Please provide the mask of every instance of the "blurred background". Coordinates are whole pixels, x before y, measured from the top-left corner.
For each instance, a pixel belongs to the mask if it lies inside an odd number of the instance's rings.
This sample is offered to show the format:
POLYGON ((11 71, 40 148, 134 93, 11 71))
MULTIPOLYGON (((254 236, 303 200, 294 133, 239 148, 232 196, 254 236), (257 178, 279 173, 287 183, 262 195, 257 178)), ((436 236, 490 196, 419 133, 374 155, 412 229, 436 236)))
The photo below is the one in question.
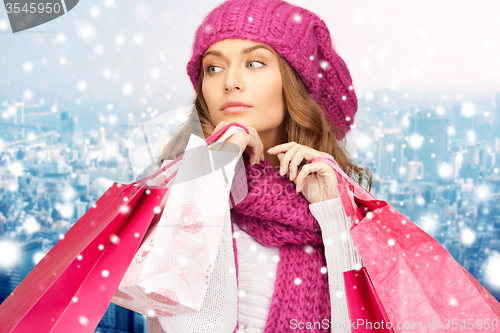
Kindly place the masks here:
MULTIPOLYGON (((55 20, 22 32, 13 33, 5 10, 0 8, 0 301, 4 300, 62 236, 93 204, 113 182, 131 183, 136 176, 129 158, 131 147, 127 139, 133 129, 157 117, 165 118, 167 113, 189 107, 195 95, 185 70, 196 28, 204 16, 222 1, 170 1, 86 0, 55 20)), ((499 300, 500 292, 500 39, 499 1, 494 0, 465 1, 453 0, 407 2, 387 0, 356 0, 348 1, 310 0, 290 2, 319 14, 329 27, 337 51, 345 61, 351 73, 359 103, 354 127, 347 137, 350 156, 360 165, 369 167, 374 174, 373 195, 389 203, 435 238, 499 300)), ((146 332, 143 316, 111 303, 96 332, 146 332)))

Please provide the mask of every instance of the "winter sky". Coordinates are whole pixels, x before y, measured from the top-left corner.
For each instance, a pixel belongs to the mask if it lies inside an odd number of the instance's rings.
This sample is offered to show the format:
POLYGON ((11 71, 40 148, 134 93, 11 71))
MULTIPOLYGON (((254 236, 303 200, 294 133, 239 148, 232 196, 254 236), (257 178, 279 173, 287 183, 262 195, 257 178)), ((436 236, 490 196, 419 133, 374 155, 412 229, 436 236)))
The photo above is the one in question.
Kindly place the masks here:
MULTIPOLYGON (((81 114, 85 110, 121 110, 125 115, 157 108, 171 109, 184 105, 192 99, 194 92, 185 70, 196 28, 206 14, 221 2, 217 0, 195 0, 174 1, 86 0, 80 2, 73 10, 53 21, 20 33, 12 34, 5 9, 0 10, 0 99, 12 100, 29 99, 35 104, 53 105, 56 101, 59 108, 73 109, 81 114)), ((416 87, 423 90, 482 91, 491 92, 500 91, 500 19, 500 2, 496 0, 465 1, 461 0, 421 0, 417 1, 375 0, 334 1, 330 0, 291 0, 290 2, 304 7, 318 14, 329 27, 338 52, 342 56, 351 72, 356 89, 362 92, 380 88, 402 90, 416 87)))

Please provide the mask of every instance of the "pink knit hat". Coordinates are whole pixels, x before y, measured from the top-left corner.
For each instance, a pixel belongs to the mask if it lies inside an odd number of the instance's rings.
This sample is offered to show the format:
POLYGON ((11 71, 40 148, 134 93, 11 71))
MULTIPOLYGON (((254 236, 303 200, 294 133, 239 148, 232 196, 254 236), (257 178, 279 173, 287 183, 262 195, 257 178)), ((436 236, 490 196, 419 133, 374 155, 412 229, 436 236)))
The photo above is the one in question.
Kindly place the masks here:
POLYGON ((297 72, 311 95, 323 109, 328 121, 338 126, 344 133, 338 133, 340 139, 347 133, 353 123, 358 104, 349 70, 343 60, 334 49, 332 43, 329 31, 325 23, 315 14, 303 8, 293 5, 281 0, 228 0, 209 13, 197 30, 193 47, 192 57, 187 65, 187 72, 196 91, 201 67, 202 56, 211 44, 226 39, 247 39, 268 44, 274 48, 297 72))

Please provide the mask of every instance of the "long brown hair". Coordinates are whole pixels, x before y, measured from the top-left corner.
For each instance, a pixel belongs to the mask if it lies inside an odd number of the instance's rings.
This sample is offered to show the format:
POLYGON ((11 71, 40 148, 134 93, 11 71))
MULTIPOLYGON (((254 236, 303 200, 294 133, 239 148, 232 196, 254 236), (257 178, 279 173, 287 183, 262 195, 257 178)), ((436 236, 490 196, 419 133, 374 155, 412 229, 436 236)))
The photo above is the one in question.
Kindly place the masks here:
MULTIPOLYGON (((343 171, 356 182, 371 191, 372 175, 371 171, 367 168, 357 166, 351 158, 346 148, 346 139, 338 140, 336 133, 341 133, 340 129, 335 125, 328 122, 321 107, 309 94, 300 77, 287 61, 278 54, 278 59, 283 85, 283 94, 285 106, 287 110, 283 121, 279 128, 279 143, 293 142, 330 154, 337 162, 343 171)), ((164 148, 157 162, 159 168, 165 160, 172 160, 183 154, 191 133, 202 135, 206 138, 212 134, 215 128, 211 121, 207 105, 202 93, 202 86, 204 71, 202 67, 198 80, 196 97, 194 101, 195 109, 188 117, 187 121, 181 126, 164 148), (203 133, 199 133, 199 124, 201 124, 201 129, 203 133)))

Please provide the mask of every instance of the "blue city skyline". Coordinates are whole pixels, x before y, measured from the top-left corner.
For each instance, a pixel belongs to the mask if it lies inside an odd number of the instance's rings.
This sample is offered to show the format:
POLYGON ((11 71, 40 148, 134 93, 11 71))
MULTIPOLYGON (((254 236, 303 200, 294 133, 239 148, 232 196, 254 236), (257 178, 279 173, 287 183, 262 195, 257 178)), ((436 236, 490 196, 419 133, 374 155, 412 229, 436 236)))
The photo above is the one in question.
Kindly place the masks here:
MULTIPOLYGON (((499 125, 500 92, 496 94, 493 103, 483 108, 469 102, 456 101, 447 109, 437 101, 421 108, 413 101, 407 103, 404 96, 390 107, 385 106, 389 101, 387 90, 373 91, 371 98, 360 98, 357 122, 347 138, 349 152, 357 164, 370 168, 373 174, 372 194, 380 200, 385 200, 437 240, 474 276, 499 300, 500 292, 497 276, 500 265, 500 211, 497 207, 500 196, 500 139, 495 130, 499 125)), ((20 244, 19 259, 9 268, 0 269, 1 297, 5 298, 73 224, 82 216, 113 182, 131 183, 137 175, 132 170, 127 139, 138 123, 119 123, 115 126, 105 125, 96 130, 81 130, 69 110, 50 114, 57 120, 45 123, 36 118, 25 117, 25 124, 1 123, 3 147, 0 151, 0 242, 14 241, 20 244)), ((101 323, 102 332, 141 332, 144 328, 142 317, 112 303, 101 323)), ((3 254, 3 262, 10 260, 3 254)))
MULTIPOLYGON (((183 119, 173 114, 189 105, 196 96, 185 70, 197 24, 220 0, 172 2, 153 0, 148 2, 87 0, 58 19, 14 35, 10 30, 6 13, 0 10, 0 250, 0 303, 6 298, 30 271, 113 182, 131 183, 139 173, 129 155, 132 148, 127 140, 132 130, 152 120, 169 119, 177 126, 183 119)), ((291 0, 296 4, 321 14, 331 31, 336 47, 351 72, 359 104, 353 127, 347 136, 347 148, 354 162, 373 171, 372 193, 380 200, 385 200, 442 244, 454 257, 500 301, 500 133, 500 40, 495 32, 500 31, 499 4, 491 0, 474 7, 465 1, 444 0, 438 4, 431 0, 424 0, 412 5, 385 0, 349 2, 291 0)), ((144 317, 111 303, 96 332, 146 332, 144 317)))

